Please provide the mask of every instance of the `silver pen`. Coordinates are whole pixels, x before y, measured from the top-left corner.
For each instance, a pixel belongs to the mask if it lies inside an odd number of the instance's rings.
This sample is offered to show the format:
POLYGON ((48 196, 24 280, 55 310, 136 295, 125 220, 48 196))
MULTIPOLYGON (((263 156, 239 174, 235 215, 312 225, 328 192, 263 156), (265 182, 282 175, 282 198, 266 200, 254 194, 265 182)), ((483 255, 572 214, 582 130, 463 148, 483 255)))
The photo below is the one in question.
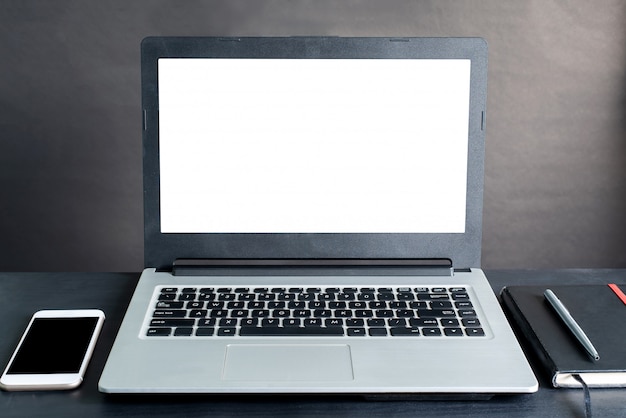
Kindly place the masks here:
POLYGON ((596 361, 600 359, 599 354, 588 337, 571 315, 563 303, 557 297, 551 289, 545 289, 544 296, 570 330, 592 358, 596 361))

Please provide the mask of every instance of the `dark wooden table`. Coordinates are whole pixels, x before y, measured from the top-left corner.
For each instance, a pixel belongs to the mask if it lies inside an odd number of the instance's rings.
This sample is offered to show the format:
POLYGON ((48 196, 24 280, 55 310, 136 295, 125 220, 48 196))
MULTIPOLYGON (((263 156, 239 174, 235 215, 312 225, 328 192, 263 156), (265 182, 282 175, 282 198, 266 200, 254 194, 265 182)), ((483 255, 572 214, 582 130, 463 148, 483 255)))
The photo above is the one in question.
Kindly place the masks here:
MULTIPOLYGON (((0 273, 0 367, 4 368, 33 312, 40 309, 64 309, 99 308, 107 314, 105 325, 83 383, 78 390, 59 392, 0 392, 0 417, 74 417, 87 418, 110 417, 219 417, 236 415, 240 417, 314 417, 327 416, 356 417, 387 417, 505 416, 509 418, 520 417, 584 417, 583 392, 577 389, 552 389, 545 375, 536 369, 541 389, 532 395, 497 396, 488 401, 368 401, 351 397, 258 396, 252 397, 230 396, 112 396, 98 392, 97 384, 108 354, 139 276, 137 273, 0 273)), ((626 270, 493 270, 486 273, 496 294, 505 285, 603 284, 613 282, 626 285, 626 270)), ((593 416, 626 416, 626 389, 595 389, 591 392, 593 416)))

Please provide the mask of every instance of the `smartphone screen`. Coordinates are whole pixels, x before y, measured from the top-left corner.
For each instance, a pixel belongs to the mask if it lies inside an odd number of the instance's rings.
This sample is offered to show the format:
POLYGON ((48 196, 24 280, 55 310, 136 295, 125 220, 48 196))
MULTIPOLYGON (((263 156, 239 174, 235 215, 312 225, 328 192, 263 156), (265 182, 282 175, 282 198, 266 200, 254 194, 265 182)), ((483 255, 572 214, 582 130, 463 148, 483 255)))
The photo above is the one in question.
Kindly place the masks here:
POLYGON ((87 350, 98 321, 97 317, 87 317, 83 318, 38 318, 34 320, 11 365, 8 370, 7 374, 39 374, 62 373, 78 373, 87 350))

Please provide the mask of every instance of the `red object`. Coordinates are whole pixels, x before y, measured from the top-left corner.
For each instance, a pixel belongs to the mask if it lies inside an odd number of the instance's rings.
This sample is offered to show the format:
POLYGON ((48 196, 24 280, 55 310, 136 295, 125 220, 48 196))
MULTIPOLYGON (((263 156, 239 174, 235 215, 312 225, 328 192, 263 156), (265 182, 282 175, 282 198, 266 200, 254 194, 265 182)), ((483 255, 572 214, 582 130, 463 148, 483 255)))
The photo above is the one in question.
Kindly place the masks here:
POLYGON ((626 303, 626 294, 615 284, 608 284, 608 285, 611 289, 620 299, 625 305, 626 303))

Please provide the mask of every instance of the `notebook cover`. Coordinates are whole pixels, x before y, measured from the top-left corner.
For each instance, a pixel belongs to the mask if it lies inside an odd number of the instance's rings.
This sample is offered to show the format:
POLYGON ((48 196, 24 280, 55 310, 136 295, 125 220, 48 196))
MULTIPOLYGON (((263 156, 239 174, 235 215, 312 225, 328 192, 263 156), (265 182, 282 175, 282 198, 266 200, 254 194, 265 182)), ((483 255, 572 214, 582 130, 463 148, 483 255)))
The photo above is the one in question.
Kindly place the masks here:
MULTIPOLYGON (((545 299, 543 293, 548 287, 540 286, 514 286, 506 287, 501 291, 502 302, 515 328, 521 335, 522 343, 535 354, 542 367, 549 375, 554 387, 575 387, 581 385, 572 378, 570 374, 580 374, 589 386, 602 387, 626 387, 626 306, 607 285, 564 285, 549 287, 563 303, 590 339, 600 355, 600 360, 595 361, 591 358, 545 299)), ((626 285, 620 285, 622 291, 626 290, 626 285)))

